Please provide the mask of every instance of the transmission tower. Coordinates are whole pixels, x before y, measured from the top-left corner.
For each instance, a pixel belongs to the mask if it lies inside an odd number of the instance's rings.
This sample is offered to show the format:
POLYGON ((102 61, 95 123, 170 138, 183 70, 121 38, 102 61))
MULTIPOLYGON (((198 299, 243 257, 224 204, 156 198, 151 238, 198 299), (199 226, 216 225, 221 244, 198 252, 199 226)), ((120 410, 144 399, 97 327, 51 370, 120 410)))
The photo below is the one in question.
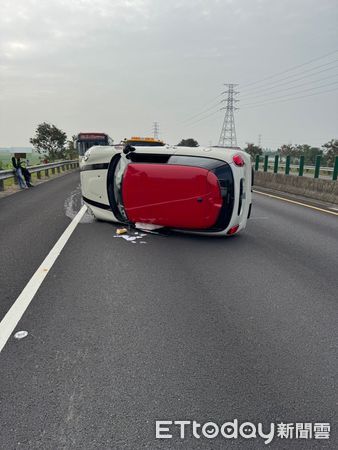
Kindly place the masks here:
POLYGON ((158 122, 154 122, 153 125, 153 133, 154 139, 159 139, 159 124, 158 122))
POLYGON ((227 86, 228 90, 222 93, 226 96, 221 102, 225 102, 225 107, 220 109, 225 110, 225 114, 222 128, 220 136, 218 145, 224 147, 237 147, 237 142, 235 126, 234 115, 234 111, 238 109, 234 105, 239 101, 235 97, 238 93, 238 91, 235 91, 234 88, 238 84, 224 84, 227 86))

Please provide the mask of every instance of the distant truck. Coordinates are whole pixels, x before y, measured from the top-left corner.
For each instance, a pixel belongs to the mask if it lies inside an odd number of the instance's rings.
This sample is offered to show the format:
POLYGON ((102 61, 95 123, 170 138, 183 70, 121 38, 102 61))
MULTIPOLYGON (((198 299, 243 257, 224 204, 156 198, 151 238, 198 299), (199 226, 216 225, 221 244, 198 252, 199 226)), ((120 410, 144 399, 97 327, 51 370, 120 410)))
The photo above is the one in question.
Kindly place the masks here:
POLYGON ((165 143, 161 140, 150 137, 144 137, 134 136, 129 139, 126 139, 122 142, 126 145, 137 146, 137 147, 144 146, 151 147, 155 146, 156 147, 161 146, 165 146, 165 143))

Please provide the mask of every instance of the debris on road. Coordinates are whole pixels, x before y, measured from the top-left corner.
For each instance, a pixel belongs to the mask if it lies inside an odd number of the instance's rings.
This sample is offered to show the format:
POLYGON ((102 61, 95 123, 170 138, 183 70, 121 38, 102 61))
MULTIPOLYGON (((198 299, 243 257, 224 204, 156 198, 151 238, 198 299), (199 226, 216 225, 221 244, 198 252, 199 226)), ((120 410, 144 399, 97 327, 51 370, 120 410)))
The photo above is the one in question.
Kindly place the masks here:
POLYGON ((128 230, 125 228, 120 228, 116 230, 116 234, 119 235, 121 235, 127 233, 128 230))
POLYGON ((26 331, 19 331, 15 333, 14 338, 18 339, 22 339, 26 337, 28 334, 28 332, 26 331))
POLYGON ((134 241, 139 238, 138 236, 134 236, 124 235, 125 236, 120 236, 127 241, 134 241))
MULTIPOLYGON (((134 234, 125 234, 129 231, 128 230, 124 228, 122 229, 117 229, 114 238, 120 238, 124 239, 124 240, 132 243, 133 244, 137 243, 141 243, 139 240, 144 238, 147 235, 144 233, 135 232, 134 234), (123 230, 122 232, 120 231, 123 230)), ((142 243, 147 243, 144 241, 142 241, 142 243)))

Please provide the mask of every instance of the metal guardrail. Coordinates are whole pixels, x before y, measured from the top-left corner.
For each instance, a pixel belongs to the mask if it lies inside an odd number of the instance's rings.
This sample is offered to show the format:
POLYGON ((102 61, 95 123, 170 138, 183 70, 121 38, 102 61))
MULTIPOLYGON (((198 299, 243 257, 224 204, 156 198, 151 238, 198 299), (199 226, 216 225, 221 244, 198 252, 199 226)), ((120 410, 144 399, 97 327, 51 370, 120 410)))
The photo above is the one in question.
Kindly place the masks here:
MULTIPOLYGON (((73 169, 79 166, 79 160, 66 160, 64 161, 31 166, 27 167, 31 173, 36 173, 38 179, 42 179, 41 178, 42 171, 47 178, 49 175, 49 170, 54 175, 56 170, 58 174, 62 171, 73 169)), ((7 169, 5 170, 0 170, 0 191, 4 191, 5 187, 4 185, 4 181, 13 177, 16 184, 17 182, 16 175, 13 169, 7 169)))
MULTIPOLYGON (((320 171, 322 172, 326 172, 330 173, 334 171, 333 167, 320 167, 320 171)), ((309 170, 307 171, 314 170, 315 168, 315 166, 305 165, 304 166, 304 170, 309 170)), ((290 168, 299 170, 298 169, 299 167, 299 165, 295 164, 290 164, 290 168)), ((284 163, 280 163, 279 166, 281 168, 285 168, 286 164, 284 163)), ((272 166, 273 168, 273 165, 272 166)))
POLYGON ((285 163, 281 163, 279 155, 275 155, 271 160, 268 155, 261 157, 258 154, 255 159, 254 166, 255 171, 259 171, 261 161, 263 164, 262 169, 264 172, 283 173, 286 175, 301 176, 312 176, 316 178, 328 179, 336 182, 338 175, 338 156, 336 156, 333 167, 321 167, 321 157, 319 154, 316 158, 315 166, 304 165, 304 156, 301 156, 298 164, 291 164, 291 157, 287 155, 285 163))

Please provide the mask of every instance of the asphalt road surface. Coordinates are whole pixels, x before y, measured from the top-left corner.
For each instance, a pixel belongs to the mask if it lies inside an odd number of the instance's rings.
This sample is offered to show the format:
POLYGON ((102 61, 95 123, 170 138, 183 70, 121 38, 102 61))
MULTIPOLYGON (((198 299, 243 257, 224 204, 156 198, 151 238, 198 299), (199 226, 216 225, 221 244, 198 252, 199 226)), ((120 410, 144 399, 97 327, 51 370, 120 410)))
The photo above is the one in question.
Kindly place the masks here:
MULTIPOLYGON (((171 233, 166 235, 149 234, 133 241, 115 237, 116 225, 94 221, 87 213, 71 236, 0 355, 0 449, 135 449, 300 448, 337 448, 336 395, 334 382, 337 371, 337 314, 338 220, 336 216, 255 194, 252 216, 245 231, 232 238, 209 238, 171 233), (169 426, 172 439, 155 439, 155 420, 213 422, 219 425, 236 419, 240 422, 262 423, 266 433, 272 423, 331 423, 330 439, 296 439, 275 437, 267 446, 261 437, 246 439, 239 435, 237 439, 194 437, 189 424, 184 440, 180 438, 178 426, 169 426), (23 340, 14 339, 14 333, 21 330, 29 332, 23 340)), ((73 173, 0 200, 1 256, 0 321, 6 313, 81 206, 78 173, 73 173)))

